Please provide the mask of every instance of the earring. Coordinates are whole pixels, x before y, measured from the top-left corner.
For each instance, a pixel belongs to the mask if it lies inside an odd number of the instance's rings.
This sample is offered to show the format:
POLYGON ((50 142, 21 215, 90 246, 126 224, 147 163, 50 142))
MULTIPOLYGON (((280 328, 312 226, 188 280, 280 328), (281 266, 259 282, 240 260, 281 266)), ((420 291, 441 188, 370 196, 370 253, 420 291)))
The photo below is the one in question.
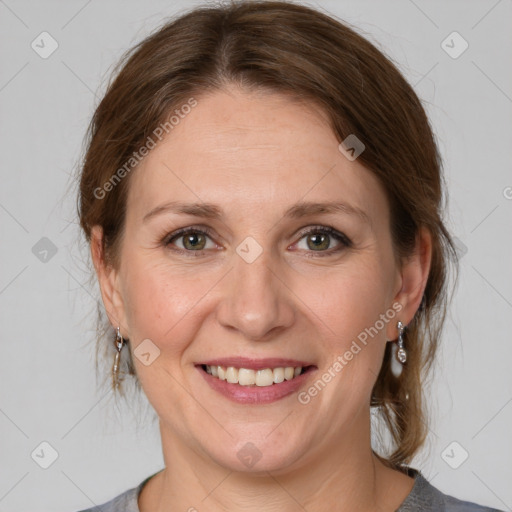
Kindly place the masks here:
POLYGON ((119 363, 120 359, 121 351, 126 341, 123 338, 120 333, 120 327, 118 326, 116 330, 116 337, 114 341, 114 344, 116 348, 116 352, 114 362, 112 369, 112 374, 113 384, 114 390, 119 388, 122 378, 119 377, 119 363))
POLYGON ((407 358, 407 354, 404 348, 403 333, 405 329, 405 327, 400 320, 397 324, 398 332, 398 339, 397 344, 398 342, 397 358, 399 362, 403 364, 406 362, 407 358))

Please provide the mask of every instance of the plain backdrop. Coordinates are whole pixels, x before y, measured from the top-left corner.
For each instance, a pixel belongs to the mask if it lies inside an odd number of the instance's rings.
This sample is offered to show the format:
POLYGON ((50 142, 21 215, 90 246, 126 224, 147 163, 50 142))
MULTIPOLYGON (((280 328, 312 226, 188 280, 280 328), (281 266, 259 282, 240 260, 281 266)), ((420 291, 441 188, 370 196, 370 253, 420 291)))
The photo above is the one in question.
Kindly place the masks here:
MULTIPOLYGON (((164 19, 199 3, 194 1, 46 1, 0 0, 0 136, 1 158, 0 205, 1 264, 0 269, 0 511, 74 511, 105 502, 163 467, 158 426, 154 421, 136 431, 134 409, 129 405, 114 415, 109 397, 98 391, 94 368, 95 290, 88 285, 87 258, 77 225, 74 194, 68 189, 80 154, 87 124, 104 89, 107 75, 123 52, 163 23, 164 19)), ((461 261, 460 281, 443 336, 438 365, 429 395, 432 418, 428 443, 412 464, 445 493, 505 510, 512 508, 512 380, 511 376, 512 280, 512 55, 512 0, 452 1, 400 0, 392 1, 321 1, 309 3, 348 21, 393 58, 425 104, 442 153, 449 192, 448 226, 457 238, 461 261)))

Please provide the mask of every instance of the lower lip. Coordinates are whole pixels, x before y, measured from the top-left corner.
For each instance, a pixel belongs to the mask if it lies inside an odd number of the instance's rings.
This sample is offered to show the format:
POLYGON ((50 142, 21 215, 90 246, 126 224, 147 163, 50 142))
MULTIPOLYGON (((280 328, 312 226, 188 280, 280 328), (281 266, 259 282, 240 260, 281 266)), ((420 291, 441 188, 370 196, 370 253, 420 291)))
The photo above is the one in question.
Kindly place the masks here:
POLYGON ((238 384, 234 384, 214 377, 203 370, 200 366, 196 366, 196 368, 212 389, 218 392, 234 402, 244 404, 260 404, 271 403, 290 395, 298 390, 305 382, 313 372, 313 368, 298 376, 288 381, 284 381, 281 383, 268 386, 242 386, 238 384))

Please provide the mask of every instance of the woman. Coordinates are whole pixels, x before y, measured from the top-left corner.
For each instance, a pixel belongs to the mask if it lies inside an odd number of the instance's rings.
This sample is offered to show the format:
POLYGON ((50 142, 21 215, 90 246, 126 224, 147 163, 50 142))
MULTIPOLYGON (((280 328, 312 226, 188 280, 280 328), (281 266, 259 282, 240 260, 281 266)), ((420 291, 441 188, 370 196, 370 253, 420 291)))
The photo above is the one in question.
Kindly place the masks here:
POLYGON ((434 358, 446 308, 448 266, 457 260, 451 239, 443 223, 441 161, 427 118, 416 94, 393 65, 379 50, 344 24, 311 9, 287 2, 249 2, 195 9, 161 28, 130 52, 95 113, 80 181, 79 216, 91 252, 116 350, 112 371, 114 389, 121 389, 123 352, 127 369, 158 414, 166 468, 100 507, 105 511, 234 510, 325 511, 493 510, 443 494, 408 464, 426 438, 421 383, 434 358), (392 447, 379 453, 371 447, 371 409, 378 414, 389 431, 392 447))

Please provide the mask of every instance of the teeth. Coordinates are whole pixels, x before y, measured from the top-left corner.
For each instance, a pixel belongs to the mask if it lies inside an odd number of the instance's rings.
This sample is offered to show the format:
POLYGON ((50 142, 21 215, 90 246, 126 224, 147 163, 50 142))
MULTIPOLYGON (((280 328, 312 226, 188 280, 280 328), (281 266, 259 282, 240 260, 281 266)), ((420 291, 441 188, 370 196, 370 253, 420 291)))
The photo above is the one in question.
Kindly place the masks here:
POLYGON ((285 376, 285 369, 283 368, 277 368, 273 370, 274 383, 280 383, 284 381, 285 379, 284 374, 285 376))
POLYGON ((245 386, 254 386, 265 387, 281 383, 286 380, 291 380, 302 373, 302 367, 279 367, 274 369, 266 368, 268 369, 255 370, 243 368, 226 367, 218 366, 212 366, 206 365, 206 372, 211 375, 221 380, 225 380, 230 383, 245 386))
POLYGON ((238 374, 238 382, 240 385, 247 386, 256 384, 256 382, 255 371, 250 369, 240 368, 238 374))
POLYGON ((238 383, 238 369, 237 369, 233 367, 228 367, 226 370, 226 378, 227 382, 232 383, 238 383))
POLYGON ((265 386, 269 386, 273 384, 273 370, 269 369, 265 369, 261 370, 256 371, 256 385, 261 387, 265 386))

